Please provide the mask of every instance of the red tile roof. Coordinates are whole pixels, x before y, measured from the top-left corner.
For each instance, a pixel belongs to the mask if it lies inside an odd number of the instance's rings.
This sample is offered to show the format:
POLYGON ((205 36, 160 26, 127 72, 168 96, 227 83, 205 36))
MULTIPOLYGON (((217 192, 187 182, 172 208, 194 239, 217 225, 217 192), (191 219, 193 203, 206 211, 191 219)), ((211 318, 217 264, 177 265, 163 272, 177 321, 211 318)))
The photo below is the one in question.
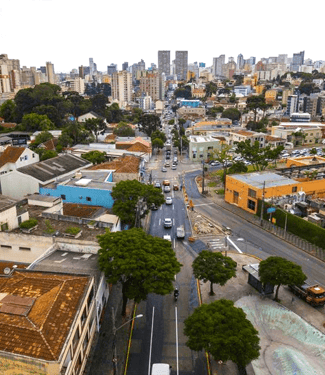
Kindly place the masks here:
POLYGON ((0 350, 2 351, 50 361, 57 361, 59 357, 72 325, 90 278, 84 276, 68 275, 38 272, 15 271, 11 277, 0 277, 0 350))
POLYGON ((116 173, 130 173, 134 174, 139 172, 139 169, 140 159, 137 157, 129 155, 123 155, 122 157, 110 162, 95 165, 87 169, 96 170, 100 170, 104 169, 111 170, 115 170, 116 173))
POLYGON ((23 147, 18 147, 8 146, 2 154, 1 153, 0 160, 0 167, 1 167, 8 163, 15 163, 24 151, 26 149, 23 147))

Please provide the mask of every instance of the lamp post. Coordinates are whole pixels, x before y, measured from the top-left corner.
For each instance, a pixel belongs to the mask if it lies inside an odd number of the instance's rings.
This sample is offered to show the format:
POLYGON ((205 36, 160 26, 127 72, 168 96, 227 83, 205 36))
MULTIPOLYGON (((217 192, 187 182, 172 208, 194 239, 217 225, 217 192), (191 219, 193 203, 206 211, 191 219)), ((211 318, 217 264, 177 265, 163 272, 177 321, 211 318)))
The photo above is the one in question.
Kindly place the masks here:
POLYGON ((114 307, 112 307, 112 315, 113 327, 113 331, 114 339, 113 337, 114 355, 113 360, 112 360, 114 364, 114 375, 118 375, 118 369, 117 365, 118 359, 117 359, 116 340, 116 332, 121 328, 135 319, 143 317, 143 314, 139 314, 133 318, 129 320, 120 326, 121 327, 116 328, 115 324, 115 320, 114 307))

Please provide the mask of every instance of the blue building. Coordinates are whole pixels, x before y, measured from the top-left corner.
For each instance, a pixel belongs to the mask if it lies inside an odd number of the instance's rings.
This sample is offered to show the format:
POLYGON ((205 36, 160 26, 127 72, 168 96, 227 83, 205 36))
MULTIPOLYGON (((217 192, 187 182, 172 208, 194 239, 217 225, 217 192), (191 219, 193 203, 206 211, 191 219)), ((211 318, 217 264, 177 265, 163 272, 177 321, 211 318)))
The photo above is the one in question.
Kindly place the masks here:
POLYGON ((57 197, 62 197, 63 202, 70 203, 83 204, 93 206, 101 206, 107 208, 112 208, 114 201, 111 195, 112 190, 115 185, 113 181, 113 171, 83 170, 62 180, 51 183, 40 188, 39 193, 42 195, 57 197))
POLYGON ((199 101, 201 100, 187 100, 183 99, 185 100, 181 100, 181 106, 183 106, 195 108, 199 107, 201 102, 199 101))

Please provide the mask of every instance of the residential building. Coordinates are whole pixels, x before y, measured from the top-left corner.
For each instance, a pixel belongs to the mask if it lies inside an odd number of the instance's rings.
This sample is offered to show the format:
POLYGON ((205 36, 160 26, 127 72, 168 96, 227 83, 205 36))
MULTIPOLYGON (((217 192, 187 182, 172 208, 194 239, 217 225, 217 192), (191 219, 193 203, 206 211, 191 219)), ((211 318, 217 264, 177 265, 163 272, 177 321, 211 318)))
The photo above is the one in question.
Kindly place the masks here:
POLYGON ((113 73, 112 78, 112 82, 111 86, 112 90, 112 96, 113 100, 117 100, 119 104, 119 106, 123 108, 124 107, 130 102, 131 102, 132 96, 132 73, 125 71, 119 71, 121 72, 117 72, 113 73))
POLYGON ((93 111, 91 111, 87 113, 78 117, 77 120, 79 122, 85 122, 90 119, 102 119, 105 123, 107 122, 105 118, 99 115, 93 111))
POLYGON ((9 74, 7 65, 4 65, 0 64, 0 94, 5 93, 11 92, 9 74))
POLYGON ((8 146, 0 156, 0 175, 2 175, 17 169, 34 163, 39 162, 39 155, 30 149, 29 148, 8 146))
POLYGON ((47 184, 42 185, 39 190, 40 195, 48 195, 54 197, 61 197, 63 202, 72 203, 78 203, 91 206, 99 206, 107 208, 112 208, 114 202, 111 193, 115 183, 113 183, 113 171, 92 171, 83 169, 83 170, 75 174, 63 177, 47 184))
POLYGON ((54 84, 55 84, 56 80, 55 79, 54 64, 53 64, 50 62, 46 62, 46 70, 48 81, 49 83, 54 84))
POLYGON ((299 71, 299 67, 304 64, 304 51, 303 51, 299 53, 294 53, 293 55, 292 62, 290 66, 290 70, 293 71, 299 71))
POLYGON ((229 133, 229 145, 233 145, 237 143, 238 142, 244 142, 248 140, 253 144, 257 141, 258 141, 261 148, 265 147, 266 138, 267 134, 246 130, 231 130, 229 133))
POLYGON ((50 183, 54 182, 59 178, 63 178, 68 176, 92 165, 92 163, 90 163, 84 159, 79 158, 71 154, 66 154, 22 167, 7 173, 1 176, 1 186, 3 194, 16 199, 23 199, 28 194, 38 193, 41 187, 50 183))
POLYGON ((311 117, 310 113, 304 113, 298 112, 300 113, 291 113, 290 118, 290 122, 291 122, 307 123, 311 121, 311 117))
POLYGON ((224 118, 220 118, 213 121, 201 121, 190 127, 185 130, 185 134, 186 136, 193 135, 209 135, 212 133, 214 133, 222 131, 226 131, 232 128, 232 122, 230 119, 224 118))
POLYGON ((158 100, 160 100, 164 99, 164 88, 163 90, 164 83, 161 78, 161 75, 157 72, 155 72, 143 71, 140 80, 140 91, 151 97, 154 102, 158 100))
POLYGON ((170 51, 164 50, 162 51, 158 51, 158 70, 160 74, 163 73, 165 73, 166 77, 170 75, 170 51))
POLYGON ((252 92, 251 86, 249 85, 243 85, 241 86, 234 86, 234 93, 237 95, 242 94, 240 95, 247 96, 252 92))
POLYGON ((124 62, 122 65, 122 70, 127 70, 128 68, 128 62, 124 62))
POLYGON ((244 59, 242 54, 239 54, 237 57, 237 67, 238 69, 242 69, 244 65, 244 59))
POLYGON ((83 65, 81 65, 78 69, 79 73, 79 77, 83 79, 85 78, 85 70, 83 65))
POLYGON ((225 55, 220 55, 219 57, 215 58, 213 58, 213 73, 215 77, 221 77, 223 74, 223 66, 225 63, 225 55))
POLYGON ((112 176, 112 182, 118 183, 118 182, 126 180, 136 180, 141 181, 141 169, 143 169, 143 163, 140 157, 129 155, 123 155, 123 156, 112 161, 99 164, 93 166, 87 169, 92 171, 97 170, 102 170, 100 171, 106 170, 113 171, 112 176))
POLYGON ((200 162, 205 161, 213 157, 214 151, 220 151, 221 147, 221 143, 219 139, 209 136, 188 136, 189 144, 189 157, 191 161, 196 161, 200 162))
POLYGON ((282 122, 277 126, 273 126, 271 129, 271 135, 286 139, 286 142, 292 142, 295 146, 302 145, 312 145, 319 142, 323 138, 325 137, 325 126, 320 123, 316 123, 312 122, 306 123, 302 122, 300 123, 282 122))
POLYGON ((277 97, 277 93, 279 92, 275 89, 269 89, 271 90, 266 90, 265 95, 265 100, 267 104, 275 104, 277 97))
POLYGON ((188 67, 188 51, 176 51, 175 64, 175 74, 177 75, 177 79, 180 80, 186 80, 188 67))
POLYGON ((152 106, 152 100, 151 96, 143 94, 139 99, 139 108, 140 108, 144 111, 146 111, 151 110, 152 106))
POLYGON ((3 233, 3 231, 10 231, 16 228, 18 228, 21 223, 29 219, 29 214, 27 210, 20 208, 21 202, 19 201, 3 195, 0 195, 0 229, 3 233))
POLYGON ((222 68, 222 75, 228 79, 232 79, 232 78, 236 71, 236 64, 233 58, 229 58, 229 59, 228 63, 223 65, 222 68))
POLYGON ((196 107, 186 106, 182 106, 182 107, 177 109, 176 112, 179 118, 186 118, 184 119, 193 118, 204 118, 206 114, 206 108, 204 107, 196 107))
POLYGON ((55 272, 46 272, 9 268, 0 279, 1 311, 0 318, 2 339, 7 337, 11 340, 0 340, 0 357, 3 368, 10 373, 14 373, 17 369, 24 374, 40 373, 45 374, 61 374, 70 375, 83 373, 96 329, 95 277, 76 274, 66 274, 55 272))
POLYGON ((277 59, 277 63, 282 64, 287 64, 287 54, 279 54, 277 59))
POLYGON ((203 88, 194 88, 192 85, 192 97, 198 98, 202 98, 205 97, 205 89, 203 88))
POLYGON ((199 100, 188 100, 190 99, 186 100, 184 99, 180 101, 180 105, 183 106, 187 107, 196 108, 200 106, 201 105, 201 101, 199 100))
POLYGON ((141 61, 136 64, 133 64, 132 67, 132 80, 135 81, 139 79, 140 77, 141 71, 144 71, 145 69, 145 63, 143 59, 141 59, 141 61))
POLYGON ((149 137, 143 138, 145 137, 117 137, 116 140, 115 145, 116 149, 131 151, 134 151, 146 153, 151 155, 152 151, 151 138, 149 137))
MULTIPOLYGON (((111 65, 107 66, 107 73, 108 75, 112 75, 117 72, 117 64, 112 64, 114 63, 110 64, 111 65)), ((123 69, 121 70, 125 70, 127 69, 123 69)))
POLYGON ((298 109, 299 103, 299 95, 289 95, 287 101, 286 115, 290 117, 292 113, 294 113, 298 112, 299 108, 298 109))
POLYGON ((66 80, 62 82, 60 82, 60 86, 62 87, 62 91, 73 91, 77 92, 82 95, 85 91, 85 81, 84 79, 79 77, 74 77, 76 78, 66 80))
POLYGON ((12 145, 12 139, 10 137, 6 136, 2 136, 4 135, 0 136, 0 151, 1 153, 4 152, 7 147, 12 145))

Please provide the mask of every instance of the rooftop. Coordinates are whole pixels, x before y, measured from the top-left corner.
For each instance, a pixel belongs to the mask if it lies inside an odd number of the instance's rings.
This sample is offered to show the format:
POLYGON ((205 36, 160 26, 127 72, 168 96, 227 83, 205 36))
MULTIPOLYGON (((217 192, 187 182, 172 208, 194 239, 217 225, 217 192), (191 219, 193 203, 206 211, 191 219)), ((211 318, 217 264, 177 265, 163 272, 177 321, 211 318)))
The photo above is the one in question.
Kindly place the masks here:
POLYGON ((15 163, 21 155, 25 150, 25 147, 18 147, 8 146, 5 150, 0 156, 0 167, 1 167, 8 163, 15 163))
POLYGON ((195 136, 191 135, 193 136, 189 136, 190 140, 190 142, 198 143, 211 142, 218 142, 219 140, 211 136, 195 136))
POLYGON ((263 189, 263 185, 265 181, 265 188, 297 184, 297 181, 275 173, 269 172, 254 172, 256 173, 242 174, 237 174, 231 175, 231 177, 242 182, 252 186, 259 189, 263 189))
POLYGON ((61 274, 16 270, 11 277, 0 277, 0 323, 1 327, 0 346, 0 351, 51 361, 57 361, 63 348, 89 281, 88 277, 77 275, 65 275, 61 274))
POLYGON ((130 155, 123 155, 123 156, 113 161, 95 165, 89 168, 89 170, 113 170, 117 173, 138 173, 139 171, 140 160, 139 157, 137 157, 130 155))
POLYGON ((71 154, 65 154, 43 161, 39 162, 17 169, 21 173, 31 176, 40 181, 44 182, 55 179, 61 176, 69 173, 76 170, 92 165, 89 161, 77 157, 71 154))
POLYGON ((4 211, 14 206, 18 203, 18 200, 14 199, 11 198, 0 194, 0 212, 4 211))

